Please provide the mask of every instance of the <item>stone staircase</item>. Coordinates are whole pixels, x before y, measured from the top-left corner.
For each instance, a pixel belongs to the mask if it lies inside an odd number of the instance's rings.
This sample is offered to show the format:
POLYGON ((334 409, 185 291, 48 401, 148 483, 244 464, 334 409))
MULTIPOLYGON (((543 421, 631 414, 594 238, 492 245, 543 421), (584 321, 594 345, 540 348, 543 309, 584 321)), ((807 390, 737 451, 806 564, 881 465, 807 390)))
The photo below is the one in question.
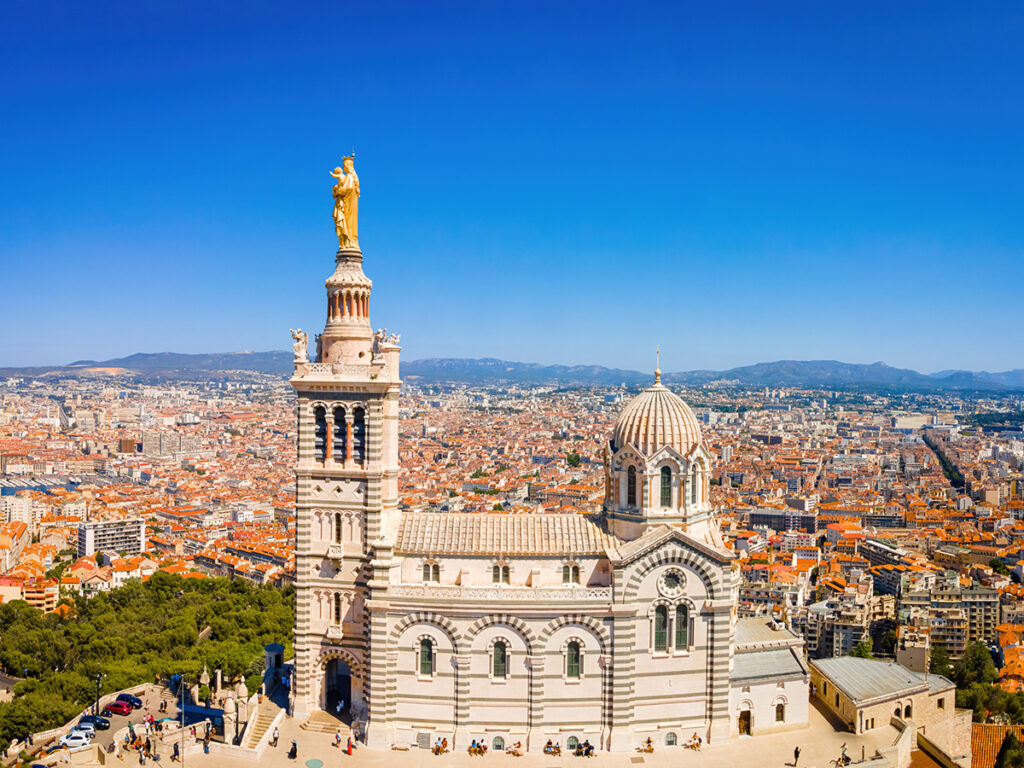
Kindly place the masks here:
POLYGON ((332 735, 340 731, 343 744, 348 737, 353 735, 349 725, 328 712, 322 711, 315 711, 300 727, 304 730, 315 733, 320 733, 332 735))
POLYGON ((256 718, 251 727, 246 731, 242 745, 246 748, 251 749, 255 749, 264 735, 270 727, 281 708, 274 703, 268 696, 259 704, 256 718))

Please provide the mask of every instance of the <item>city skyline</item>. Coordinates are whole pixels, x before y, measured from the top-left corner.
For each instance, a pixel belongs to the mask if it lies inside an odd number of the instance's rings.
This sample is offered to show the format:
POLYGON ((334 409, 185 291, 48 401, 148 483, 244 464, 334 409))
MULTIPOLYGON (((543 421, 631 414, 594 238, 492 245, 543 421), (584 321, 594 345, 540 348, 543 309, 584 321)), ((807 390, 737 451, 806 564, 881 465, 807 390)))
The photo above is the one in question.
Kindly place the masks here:
POLYGON ((9 9, 5 99, 21 119, 2 128, 6 145, 19 147, 0 201, 5 294, 0 365, 44 365, 168 350, 191 353, 288 347, 280 329, 299 323, 312 334, 322 327, 320 294, 310 290, 333 266, 329 170, 355 147, 363 188, 361 234, 367 275, 379 285, 370 314, 403 335, 404 358, 458 357, 648 369, 659 344, 665 370, 720 369, 782 359, 885 362, 927 373, 948 369, 999 371, 1024 367, 1014 326, 1024 268, 1019 217, 1022 107, 1006 97, 1023 55, 1013 47, 1023 22, 1018 8, 997 4, 968 12, 950 5, 884 7, 846 17, 841 9, 791 7, 781 15, 752 5, 737 9, 607 6, 583 16, 583 6, 450 6, 427 14, 410 5, 378 11, 311 6, 300 15, 257 5, 242 19, 225 6, 204 6, 193 18, 115 4, 104 18, 69 6, 58 26, 39 8, 9 9))

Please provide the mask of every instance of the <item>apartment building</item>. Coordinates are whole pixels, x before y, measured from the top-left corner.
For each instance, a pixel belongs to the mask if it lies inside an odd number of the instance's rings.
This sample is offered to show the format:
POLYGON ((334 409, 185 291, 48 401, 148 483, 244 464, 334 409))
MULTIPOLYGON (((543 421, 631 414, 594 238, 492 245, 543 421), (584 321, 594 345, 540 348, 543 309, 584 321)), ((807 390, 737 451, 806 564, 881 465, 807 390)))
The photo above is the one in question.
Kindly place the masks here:
POLYGON ((140 517, 130 519, 82 522, 78 524, 78 540, 77 557, 92 556, 98 551, 112 551, 124 554, 138 554, 145 551, 145 523, 140 517))
POLYGON ((946 572, 933 588, 905 591, 900 598, 900 611, 905 623, 915 626, 930 628, 931 643, 933 647, 945 647, 953 659, 961 657, 969 644, 976 642, 986 643, 995 637, 1000 618, 1000 594, 998 589, 974 585, 967 587, 961 586, 956 572, 946 572))

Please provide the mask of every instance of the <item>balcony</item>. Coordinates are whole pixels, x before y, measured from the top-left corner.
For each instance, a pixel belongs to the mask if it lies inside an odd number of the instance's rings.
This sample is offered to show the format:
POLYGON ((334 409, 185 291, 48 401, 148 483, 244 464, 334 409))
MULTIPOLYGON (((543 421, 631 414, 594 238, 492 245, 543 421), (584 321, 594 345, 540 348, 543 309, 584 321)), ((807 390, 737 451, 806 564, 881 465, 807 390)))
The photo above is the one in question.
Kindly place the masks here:
POLYGON ((354 622, 344 622, 340 624, 336 623, 332 623, 328 625, 325 633, 326 638, 330 640, 340 640, 346 637, 352 638, 361 637, 363 633, 363 629, 362 625, 354 622))

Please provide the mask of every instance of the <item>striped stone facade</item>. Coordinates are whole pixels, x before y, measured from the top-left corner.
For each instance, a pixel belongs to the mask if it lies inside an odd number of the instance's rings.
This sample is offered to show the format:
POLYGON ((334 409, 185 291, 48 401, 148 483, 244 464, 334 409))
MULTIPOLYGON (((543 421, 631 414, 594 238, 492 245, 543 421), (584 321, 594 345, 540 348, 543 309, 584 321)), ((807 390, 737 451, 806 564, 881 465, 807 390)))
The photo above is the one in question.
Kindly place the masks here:
POLYGON ((398 339, 370 332, 368 280, 361 274, 362 253, 338 251, 338 268, 328 283, 328 321, 314 362, 296 361, 298 439, 294 712, 302 719, 318 708, 340 709, 372 747, 428 746, 441 737, 460 751, 475 739, 496 748, 520 742, 526 750, 540 751, 549 739, 567 749, 576 740, 610 751, 631 751, 649 739, 659 746, 684 743, 694 732, 710 743, 727 740, 736 730, 730 699, 737 578, 703 490, 711 458, 703 444, 673 448, 615 446, 605 514, 597 517, 411 514, 403 518, 398 508, 398 339), (664 466, 672 473, 664 505, 633 504, 623 490, 628 466, 636 466, 644 489, 661 479, 664 466), (349 306, 349 287, 360 297, 355 315, 338 310, 349 306))

